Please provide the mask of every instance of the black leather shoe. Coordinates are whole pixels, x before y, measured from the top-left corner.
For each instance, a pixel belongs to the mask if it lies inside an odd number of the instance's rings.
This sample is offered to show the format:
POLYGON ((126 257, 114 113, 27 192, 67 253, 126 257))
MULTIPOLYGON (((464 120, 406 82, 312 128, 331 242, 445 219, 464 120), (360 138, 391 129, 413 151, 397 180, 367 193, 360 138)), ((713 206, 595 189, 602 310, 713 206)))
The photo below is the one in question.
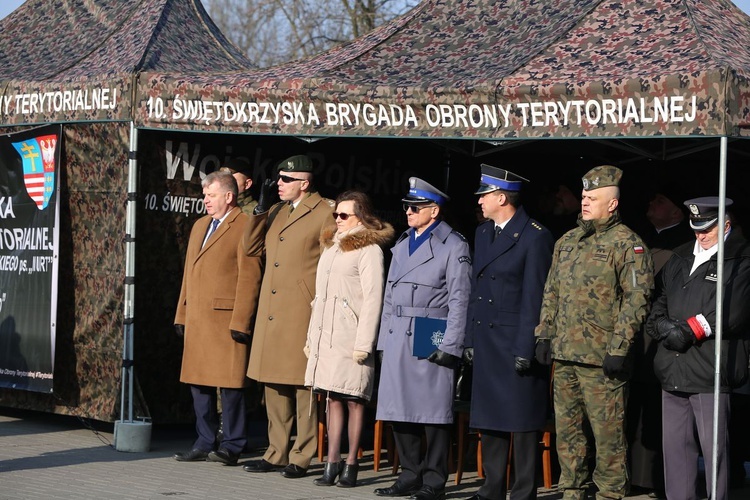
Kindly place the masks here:
POLYGON ((225 465, 229 465, 233 466, 237 464, 240 454, 231 452, 223 448, 218 449, 220 450, 209 452, 207 458, 208 461, 221 463, 225 465))
POLYGON ((208 452, 198 449, 193 449, 188 452, 178 452, 172 457, 178 461, 188 462, 197 461, 206 461, 208 456, 208 452))
POLYGON ((265 473, 274 471, 278 470, 284 466, 272 464, 261 458, 261 460, 250 464, 244 465, 243 468, 246 472, 259 473, 265 473))
POLYGON ((344 464, 343 460, 338 462, 327 462, 325 463, 323 475, 321 477, 314 480, 313 483, 318 486, 331 486, 335 484, 337 478, 341 473, 344 468, 344 464))
POLYGON ((410 497, 410 500, 445 500, 445 489, 436 489, 428 485, 423 485, 419 490, 410 497))
POLYGON ((342 472, 339 479, 337 486, 347 488, 354 487, 356 486, 359 464, 345 464, 342 472))
POLYGON ((385 488, 378 488, 373 491, 377 496, 392 497, 397 497, 408 496, 413 494, 420 490, 421 485, 417 483, 406 484, 396 481, 392 486, 385 488))
POLYGON ((306 475, 307 469, 301 467, 295 464, 288 464, 281 472, 281 476, 288 478, 294 478, 294 479, 303 477, 306 475))

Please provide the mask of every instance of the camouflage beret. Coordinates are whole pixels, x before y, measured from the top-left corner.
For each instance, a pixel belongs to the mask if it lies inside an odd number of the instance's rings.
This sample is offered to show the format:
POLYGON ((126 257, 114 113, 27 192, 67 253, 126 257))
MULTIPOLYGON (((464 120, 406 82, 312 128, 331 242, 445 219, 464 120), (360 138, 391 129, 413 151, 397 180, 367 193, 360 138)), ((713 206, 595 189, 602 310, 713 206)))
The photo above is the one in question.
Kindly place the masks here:
POLYGON ((276 169, 278 173, 281 171, 296 172, 313 172, 313 167, 312 160, 307 155, 296 155, 286 159, 279 163, 276 169))
POLYGON ((622 170, 612 165, 603 165, 595 167, 586 173, 582 179, 583 185, 583 189, 587 191, 609 186, 618 186, 622 175, 622 170))

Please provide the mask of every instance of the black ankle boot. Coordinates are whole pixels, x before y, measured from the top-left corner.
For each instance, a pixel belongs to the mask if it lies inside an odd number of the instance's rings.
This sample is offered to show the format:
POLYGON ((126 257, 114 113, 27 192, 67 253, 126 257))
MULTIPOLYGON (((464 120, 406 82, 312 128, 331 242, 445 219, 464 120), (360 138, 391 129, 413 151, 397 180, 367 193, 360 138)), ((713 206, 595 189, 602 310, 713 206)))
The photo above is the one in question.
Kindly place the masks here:
POLYGON ((337 486, 347 488, 356 486, 359 464, 345 464, 342 472, 337 486))
POLYGON ((319 478, 313 481, 315 485, 322 486, 331 486, 336 483, 336 479, 341 473, 344 468, 344 460, 339 462, 326 462, 324 469, 323 475, 319 478))

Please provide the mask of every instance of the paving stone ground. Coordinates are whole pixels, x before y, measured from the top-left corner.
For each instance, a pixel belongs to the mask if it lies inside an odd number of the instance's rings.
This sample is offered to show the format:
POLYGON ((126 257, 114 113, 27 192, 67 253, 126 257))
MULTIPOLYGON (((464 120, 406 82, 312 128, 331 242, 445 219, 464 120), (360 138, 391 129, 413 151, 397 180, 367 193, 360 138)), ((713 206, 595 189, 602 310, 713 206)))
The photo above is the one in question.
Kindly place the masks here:
MULTIPOLYGON (((185 426, 154 426, 150 451, 146 453, 125 453, 114 450, 111 425, 89 422, 72 417, 0 408, 0 500, 51 499, 173 499, 177 500, 214 499, 306 500, 311 499, 376 499, 373 489, 390 485, 394 479, 389 468, 384 459, 379 472, 373 472, 372 451, 367 452, 361 461, 360 485, 355 488, 319 487, 312 484, 313 479, 322 473, 322 465, 315 459, 306 478, 286 479, 277 473, 253 474, 244 472, 241 467, 230 467, 208 462, 180 463, 172 459, 173 452, 189 449, 193 439, 192 429, 185 426)), ((463 499, 473 495, 481 483, 474 466, 470 464, 459 485, 454 484, 455 474, 449 477, 446 498, 463 499)), ((732 492, 731 500, 750 499, 750 485, 732 492)), ((561 499, 558 491, 539 488, 539 498, 545 500, 561 499)), ((259 449, 242 456, 241 463, 259 459, 263 450, 259 449)), ((262 436, 256 435, 253 439, 262 443, 262 436)), ((628 497, 646 500, 646 495, 628 497)))

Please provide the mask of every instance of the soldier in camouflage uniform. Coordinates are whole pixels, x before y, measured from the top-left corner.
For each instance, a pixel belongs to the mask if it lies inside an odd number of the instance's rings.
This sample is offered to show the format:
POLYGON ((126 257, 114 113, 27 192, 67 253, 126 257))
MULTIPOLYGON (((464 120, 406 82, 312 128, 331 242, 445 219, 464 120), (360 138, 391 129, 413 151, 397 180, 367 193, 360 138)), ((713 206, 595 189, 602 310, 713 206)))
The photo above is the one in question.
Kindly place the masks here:
POLYGON ((237 158, 226 161, 220 170, 230 172, 237 182, 238 186, 239 194, 236 202, 244 214, 252 217, 254 209, 259 204, 253 197, 250 190, 253 184, 252 176, 253 172, 252 166, 247 160, 240 158, 237 158))
POLYGON ((559 485, 565 499, 583 499, 588 476, 587 455, 590 447, 584 426, 586 418, 591 427, 597 454, 593 480, 598 488, 597 498, 622 499, 628 490, 627 453, 624 416, 627 382, 629 371, 626 358, 646 316, 653 287, 652 259, 639 236, 622 223, 618 212, 620 169, 612 166, 598 166, 583 176, 582 212, 578 219, 578 227, 566 233, 555 244, 552 265, 546 282, 540 320, 535 333, 537 339, 536 356, 539 363, 548 364, 555 359, 554 386, 554 403, 558 453, 561 469, 559 485))

